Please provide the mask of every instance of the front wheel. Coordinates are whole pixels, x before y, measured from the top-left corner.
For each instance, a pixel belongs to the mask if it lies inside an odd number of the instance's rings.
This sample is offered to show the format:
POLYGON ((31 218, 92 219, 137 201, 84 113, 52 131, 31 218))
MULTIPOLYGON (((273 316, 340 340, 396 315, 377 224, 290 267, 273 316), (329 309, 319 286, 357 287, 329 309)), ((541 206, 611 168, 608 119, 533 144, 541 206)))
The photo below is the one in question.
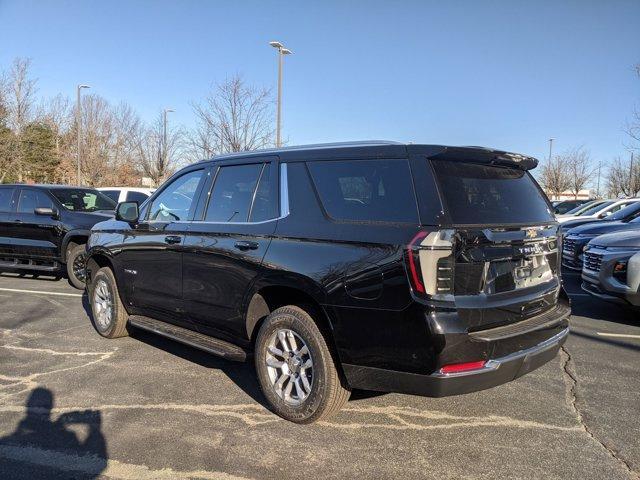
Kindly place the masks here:
POLYGON ((103 267, 98 270, 93 278, 89 291, 89 296, 91 307, 93 324, 99 334, 107 338, 116 338, 128 335, 127 327, 128 315, 120 298, 118 292, 115 278, 111 269, 107 267, 103 267))
POLYGON ((297 306, 286 306, 277 309, 266 318, 259 331, 255 347, 255 366, 261 388, 273 411, 282 417, 296 423, 311 423, 327 417, 340 410, 349 399, 350 391, 336 367, 335 361, 323 335, 309 313, 297 306))
POLYGON ((84 244, 76 245, 72 245, 67 249, 66 262, 66 266, 68 279, 72 286, 78 289, 84 289, 86 276, 85 270, 86 266, 86 250, 84 244))

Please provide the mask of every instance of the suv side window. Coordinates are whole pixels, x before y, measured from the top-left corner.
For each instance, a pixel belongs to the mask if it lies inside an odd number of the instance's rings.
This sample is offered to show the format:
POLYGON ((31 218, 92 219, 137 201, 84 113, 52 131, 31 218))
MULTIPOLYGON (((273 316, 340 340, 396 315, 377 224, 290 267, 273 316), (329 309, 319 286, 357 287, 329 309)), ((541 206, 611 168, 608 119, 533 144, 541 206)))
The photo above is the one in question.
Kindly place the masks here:
POLYGON ((14 191, 14 188, 0 188, 0 212, 5 213, 11 211, 11 202, 14 191))
POLYGON ((20 192, 17 211, 19 213, 28 213, 33 214, 36 208, 53 208, 52 200, 45 194, 37 190, 27 189, 22 189, 20 192))
POLYGON ((307 163, 310 172, 324 208, 329 216, 337 220, 403 223, 418 223, 418 214, 410 168, 407 160, 400 159, 394 160, 384 160, 322 161, 307 163))
POLYGON ((236 165, 220 167, 213 188, 204 220, 210 222, 247 222, 257 183, 265 164, 250 164, 248 165, 236 165))
POLYGON ((105 195, 118 204, 120 192, 119 190, 101 190, 101 193, 105 195))
POLYGON ((184 221, 188 220, 191 209, 194 204, 194 198, 204 171, 202 169, 189 172, 172 181, 153 201, 149 210, 148 221, 165 222, 184 221))
POLYGON ((251 210, 249 222, 259 222, 269 220, 278 217, 279 211, 276 174, 276 168, 274 163, 266 163, 261 174, 251 210))
POLYGON ((149 197, 143 193, 134 191, 130 191, 126 193, 126 197, 125 201, 129 202, 132 201, 138 202, 139 206, 140 205, 149 197))

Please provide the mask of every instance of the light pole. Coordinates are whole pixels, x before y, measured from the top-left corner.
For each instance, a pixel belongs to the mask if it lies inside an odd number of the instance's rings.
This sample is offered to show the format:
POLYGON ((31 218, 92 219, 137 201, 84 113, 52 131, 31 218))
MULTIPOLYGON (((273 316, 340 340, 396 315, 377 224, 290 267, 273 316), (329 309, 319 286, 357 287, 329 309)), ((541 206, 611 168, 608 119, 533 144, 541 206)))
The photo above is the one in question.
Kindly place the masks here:
POLYGON ((88 88, 91 87, 87 85, 81 84, 77 86, 77 97, 76 114, 77 136, 77 184, 80 185, 81 183, 81 134, 82 130, 81 125, 81 89, 88 88))
POLYGON ((278 79, 277 102, 277 114, 276 137, 276 147, 281 147, 281 119, 282 97, 282 73, 283 59, 284 55, 292 54, 293 52, 286 48, 279 41, 272 41, 268 43, 278 50, 278 79))
POLYGON ((163 140, 162 151, 163 165, 167 165, 167 113, 175 111, 172 109, 163 109, 163 140))
POLYGON ((555 138, 551 138, 547 141, 549 141, 549 162, 551 162, 552 154, 552 147, 554 139, 555 138))

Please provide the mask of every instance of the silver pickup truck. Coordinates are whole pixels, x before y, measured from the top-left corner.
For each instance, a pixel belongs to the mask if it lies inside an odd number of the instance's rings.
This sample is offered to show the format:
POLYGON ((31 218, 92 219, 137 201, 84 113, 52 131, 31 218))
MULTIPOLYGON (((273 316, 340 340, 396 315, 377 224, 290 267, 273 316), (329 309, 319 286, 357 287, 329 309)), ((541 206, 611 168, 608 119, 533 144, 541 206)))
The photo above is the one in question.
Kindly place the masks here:
POLYGON ((604 300, 626 305, 640 307, 640 231, 632 232, 618 232, 599 236, 590 241, 584 249, 584 259, 582 273, 582 289, 588 293, 604 300))

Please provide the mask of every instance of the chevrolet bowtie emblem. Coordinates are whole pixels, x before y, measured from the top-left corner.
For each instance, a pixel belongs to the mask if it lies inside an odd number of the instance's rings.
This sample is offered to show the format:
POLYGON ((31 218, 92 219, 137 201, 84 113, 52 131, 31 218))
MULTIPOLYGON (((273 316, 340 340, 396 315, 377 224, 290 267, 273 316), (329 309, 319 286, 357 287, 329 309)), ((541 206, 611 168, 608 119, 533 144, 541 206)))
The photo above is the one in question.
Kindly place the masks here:
POLYGON ((537 235, 537 231, 535 228, 531 228, 526 230, 526 237, 529 238, 535 238, 537 235))

